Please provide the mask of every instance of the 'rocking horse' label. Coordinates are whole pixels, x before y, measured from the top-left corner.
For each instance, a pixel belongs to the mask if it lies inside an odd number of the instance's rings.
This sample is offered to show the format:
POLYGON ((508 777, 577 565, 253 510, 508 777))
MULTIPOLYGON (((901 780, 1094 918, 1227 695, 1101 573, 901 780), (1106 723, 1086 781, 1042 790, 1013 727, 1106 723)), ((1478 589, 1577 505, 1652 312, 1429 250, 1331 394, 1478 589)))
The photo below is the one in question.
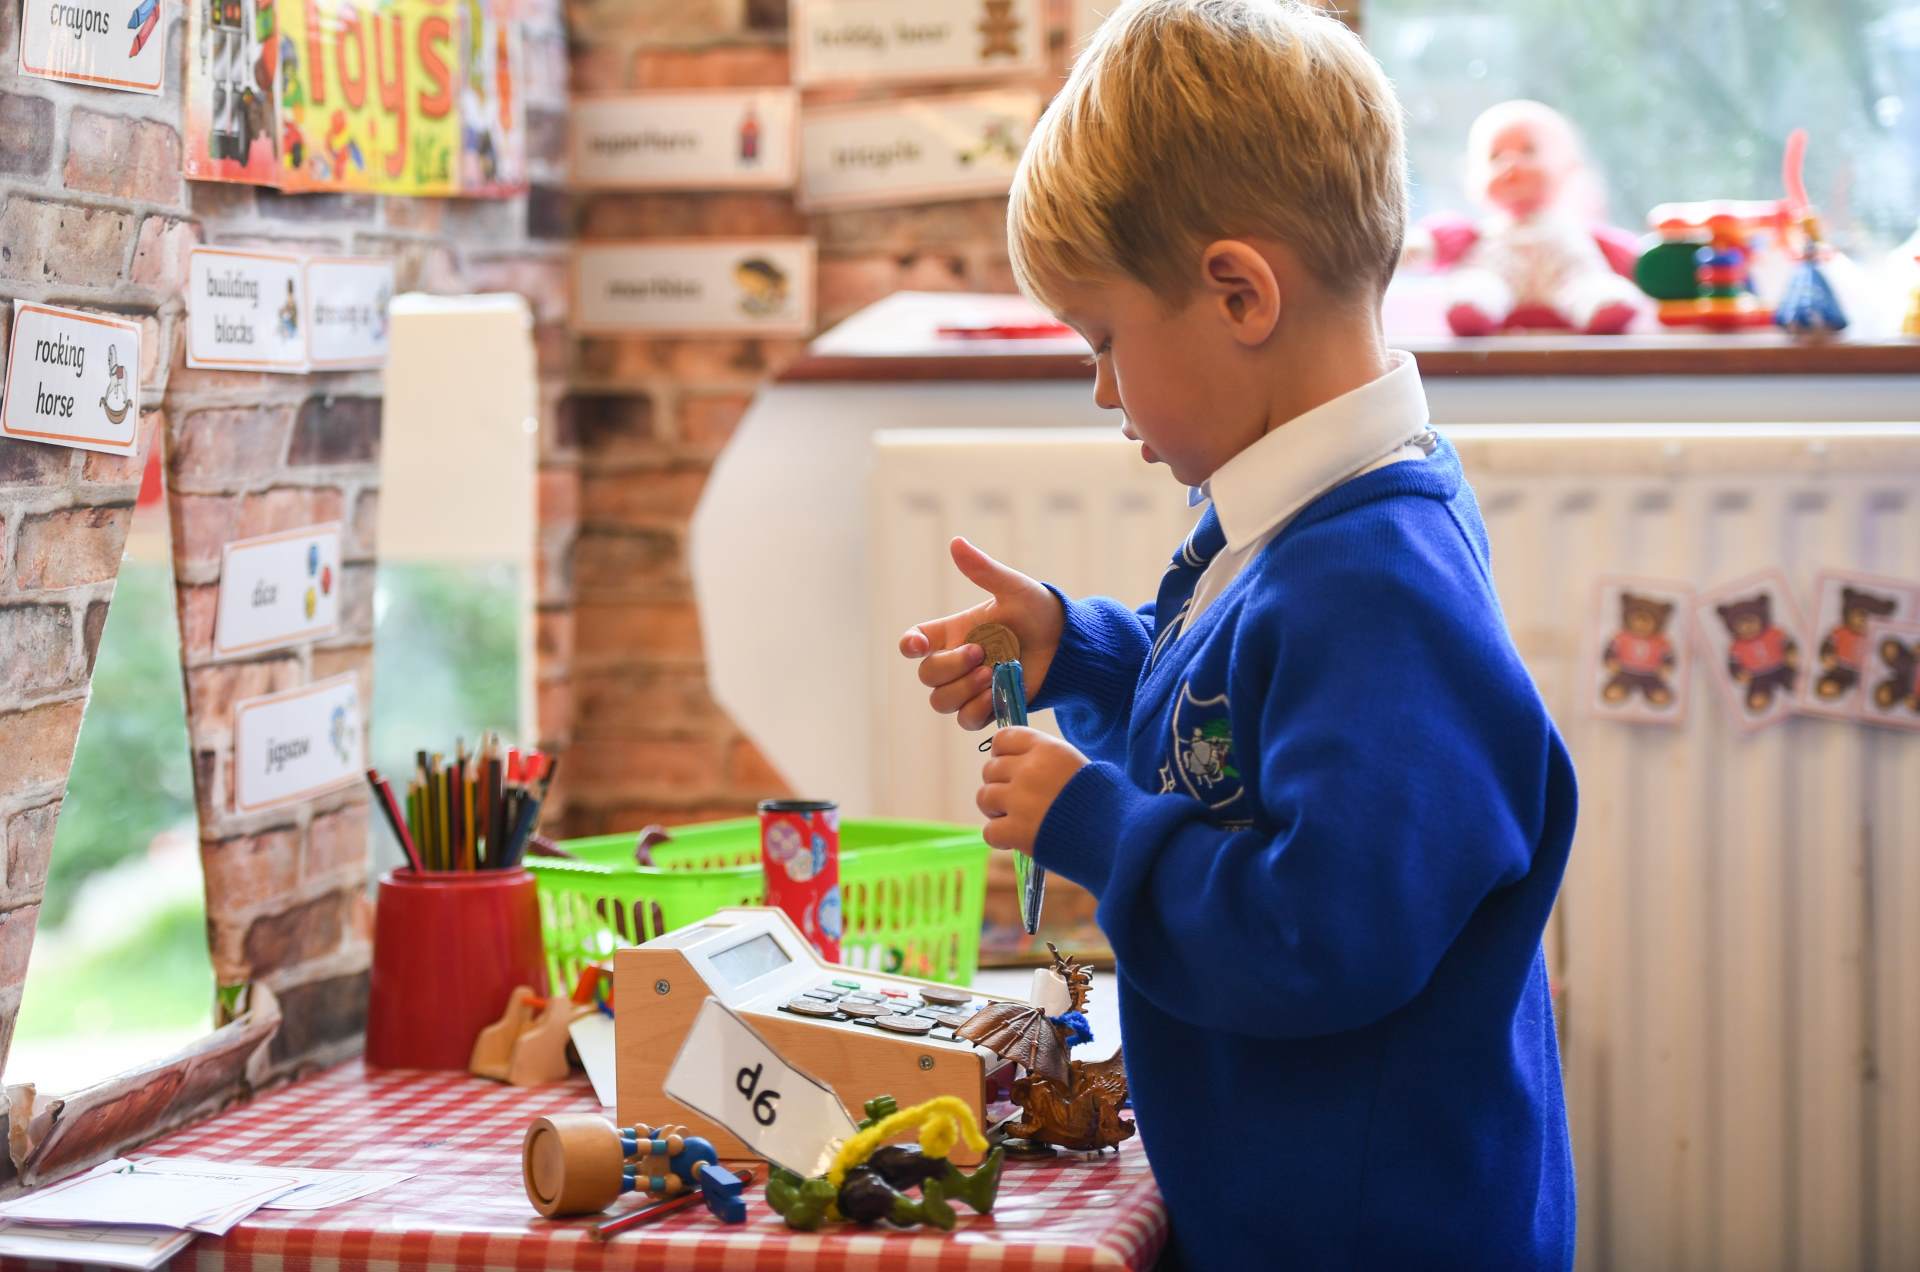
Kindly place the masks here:
POLYGON ((0 412, 0 435, 119 455, 130 455, 137 445, 139 410, 140 327, 135 323, 99 315, 16 300, 8 354, 4 408, 0 412))

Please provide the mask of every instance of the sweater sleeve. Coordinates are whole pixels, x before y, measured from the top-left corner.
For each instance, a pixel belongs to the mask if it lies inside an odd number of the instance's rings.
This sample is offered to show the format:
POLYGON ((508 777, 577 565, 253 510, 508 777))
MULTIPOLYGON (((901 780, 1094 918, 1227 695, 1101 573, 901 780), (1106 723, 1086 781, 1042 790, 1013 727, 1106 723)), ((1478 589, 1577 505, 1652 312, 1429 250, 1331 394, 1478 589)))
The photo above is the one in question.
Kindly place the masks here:
POLYGON ((1183 794, 1146 794, 1112 763, 1091 763, 1071 780, 1044 818, 1034 852, 1039 863, 1088 887, 1098 899, 1099 920, 1131 982, 1164 1012, 1199 1025, 1273 1037, 1303 1037, 1358 1028, 1392 1013, 1418 994, 1489 893, 1526 875, 1552 799, 1572 800, 1570 766, 1493 609, 1484 602, 1458 609, 1421 588, 1383 576, 1346 587, 1340 606, 1294 604, 1294 624, 1271 635, 1268 650, 1251 649, 1231 678, 1236 698, 1260 714, 1254 731, 1236 726, 1235 738, 1260 739, 1258 815, 1252 828, 1231 830, 1210 823, 1205 805, 1183 794))
POLYGON ((1030 705, 1035 709, 1053 709, 1066 739, 1092 758, 1124 761, 1135 691, 1150 648, 1154 607, 1151 601, 1136 612, 1107 597, 1074 602, 1049 583, 1049 588, 1060 601, 1065 615, 1061 641, 1041 688, 1030 705))

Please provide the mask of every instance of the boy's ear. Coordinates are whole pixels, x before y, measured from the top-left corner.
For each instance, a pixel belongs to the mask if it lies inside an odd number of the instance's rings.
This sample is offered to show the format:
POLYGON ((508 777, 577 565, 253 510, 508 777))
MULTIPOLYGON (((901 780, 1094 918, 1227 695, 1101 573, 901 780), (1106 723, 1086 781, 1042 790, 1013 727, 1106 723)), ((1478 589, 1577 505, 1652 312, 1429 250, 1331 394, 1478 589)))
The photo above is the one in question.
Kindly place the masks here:
POLYGON ((1202 289, 1237 341, 1251 348, 1264 343, 1276 328, 1283 300, 1279 280, 1268 260, 1251 245, 1241 240, 1219 240, 1202 249, 1202 289))

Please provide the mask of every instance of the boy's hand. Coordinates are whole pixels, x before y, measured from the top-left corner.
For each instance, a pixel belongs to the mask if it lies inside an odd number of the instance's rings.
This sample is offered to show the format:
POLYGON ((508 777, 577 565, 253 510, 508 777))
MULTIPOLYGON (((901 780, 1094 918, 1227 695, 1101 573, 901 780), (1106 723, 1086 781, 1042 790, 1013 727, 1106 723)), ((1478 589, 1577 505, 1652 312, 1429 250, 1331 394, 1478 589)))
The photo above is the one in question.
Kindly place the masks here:
POLYGON ((996 622, 1009 628, 1019 641, 1023 680, 1029 702, 1038 694, 1064 629, 1064 614, 1058 599, 1039 582, 998 562, 962 538, 955 538, 949 547, 956 566, 971 581, 991 594, 991 599, 955 614, 918 624, 902 635, 898 648, 904 657, 920 659, 919 679, 931 689, 930 705, 941 714, 957 714, 961 727, 976 731, 993 720, 990 688, 992 676, 980 646, 963 644, 966 634, 981 623, 996 622))
POLYGON ((1016 850, 1031 855, 1040 825, 1058 794, 1089 760, 1072 745, 1051 735, 1023 727, 1010 727, 1000 730, 993 739, 992 754, 982 769, 982 784, 976 796, 977 807, 989 818, 982 832, 986 843, 995 848, 1016 850))

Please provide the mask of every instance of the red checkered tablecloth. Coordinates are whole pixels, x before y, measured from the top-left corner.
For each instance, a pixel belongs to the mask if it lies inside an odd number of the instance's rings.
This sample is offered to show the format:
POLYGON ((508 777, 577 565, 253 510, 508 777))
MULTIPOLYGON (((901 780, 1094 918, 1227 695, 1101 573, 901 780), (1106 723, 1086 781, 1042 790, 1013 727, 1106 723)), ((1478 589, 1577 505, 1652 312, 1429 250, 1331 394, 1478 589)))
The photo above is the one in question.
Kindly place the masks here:
MULTIPOLYGON (((275 1091, 146 1147, 140 1154, 183 1156, 250 1164, 409 1171, 416 1177, 360 1200, 314 1212, 259 1210, 223 1238, 200 1237, 171 1266, 213 1272, 335 1272, 341 1270, 671 1269, 680 1272, 783 1272, 978 1269, 1139 1269, 1151 1266, 1167 1235, 1164 1206, 1136 1140, 1099 1160, 1067 1155, 1047 1162, 1008 1162, 994 1213, 977 1217, 964 1207, 955 1232, 866 1230, 843 1224, 817 1234, 791 1233, 753 1186, 745 1226, 723 1226, 698 1205, 602 1243, 591 1235, 592 1220, 543 1221, 526 1201, 520 1174, 520 1146, 528 1121, 541 1114, 600 1111, 584 1078, 540 1088, 513 1088, 455 1073, 366 1070, 356 1061, 275 1091)), ((625 1198, 609 1214, 640 1204, 625 1198)))

